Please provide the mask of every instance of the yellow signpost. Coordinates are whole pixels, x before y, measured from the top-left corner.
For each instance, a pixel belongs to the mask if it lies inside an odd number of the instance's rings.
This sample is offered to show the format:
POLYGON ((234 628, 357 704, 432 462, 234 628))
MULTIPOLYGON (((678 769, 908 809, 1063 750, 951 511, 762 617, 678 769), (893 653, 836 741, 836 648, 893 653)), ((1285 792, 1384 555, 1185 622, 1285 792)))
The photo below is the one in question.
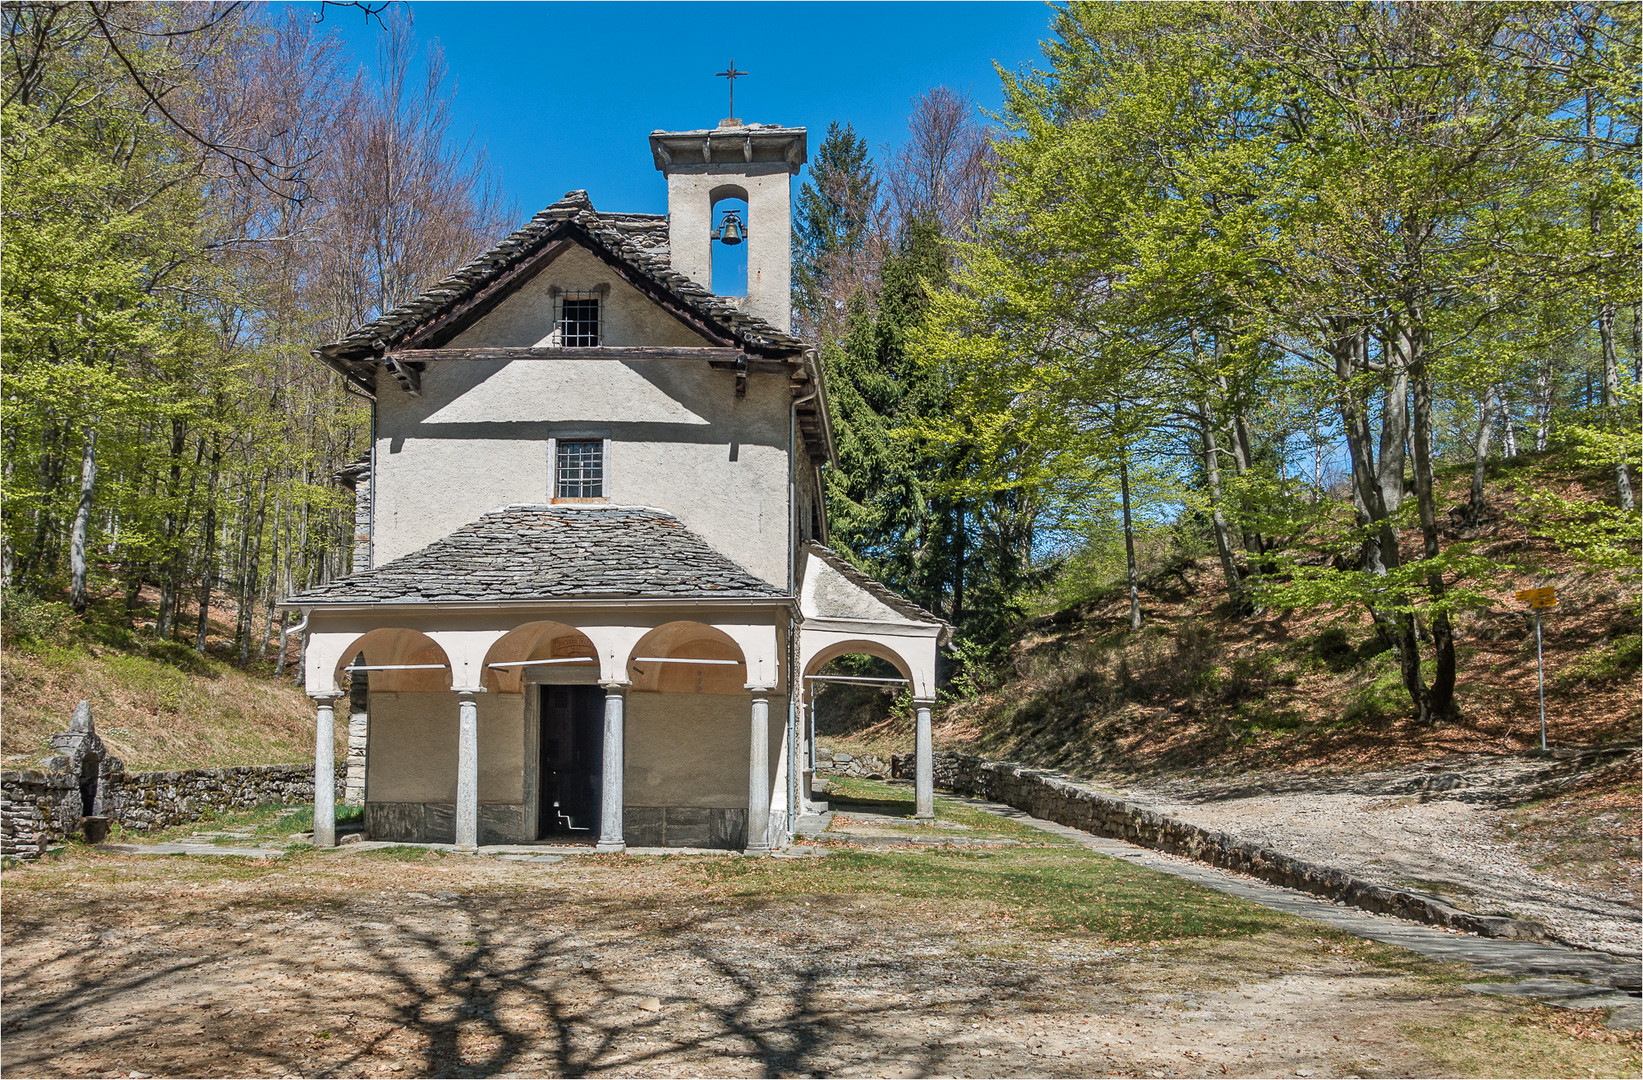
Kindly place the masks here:
POLYGON ((1539 690, 1541 729, 1541 750, 1547 749, 1541 618, 1541 613, 1545 610, 1555 610, 1557 603, 1555 587, 1551 585, 1517 591, 1516 599, 1526 602, 1534 613, 1537 645, 1537 681, 1539 690))

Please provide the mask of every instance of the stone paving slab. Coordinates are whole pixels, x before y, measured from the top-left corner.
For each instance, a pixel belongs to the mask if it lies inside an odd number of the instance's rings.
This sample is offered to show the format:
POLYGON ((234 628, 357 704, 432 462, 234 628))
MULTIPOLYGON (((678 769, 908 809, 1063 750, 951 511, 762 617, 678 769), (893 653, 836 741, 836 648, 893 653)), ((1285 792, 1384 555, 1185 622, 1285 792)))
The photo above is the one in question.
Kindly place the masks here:
POLYGON ((223 846, 214 844, 178 842, 163 842, 148 844, 109 844, 99 845, 102 850, 123 854, 152 855, 233 856, 264 859, 280 857, 287 853, 285 848, 223 846))
POLYGON ((1639 997, 1612 990, 1636 982, 1638 965, 1633 960, 1554 944, 1499 938, 1486 938, 1346 907, 1308 893, 1284 888, 1186 859, 1039 819, 1006 805, 964 796, 944 795, 946 799, 1003 816, 1108 855, 1124 859, 1277 910, 1320 922, 1354 935, 1398 946, 1439 961, 1467 963, 1481 970, 1533 979, 1542 984, 1584 979, 1584 996, 1522 994, 1554 1005, 1585 1008, 1615 1007, 1609 1026, 1637 1030, 1643 1023, 1639 997), (1579 999, 1592 1004, 1572 1004, 1579 999))

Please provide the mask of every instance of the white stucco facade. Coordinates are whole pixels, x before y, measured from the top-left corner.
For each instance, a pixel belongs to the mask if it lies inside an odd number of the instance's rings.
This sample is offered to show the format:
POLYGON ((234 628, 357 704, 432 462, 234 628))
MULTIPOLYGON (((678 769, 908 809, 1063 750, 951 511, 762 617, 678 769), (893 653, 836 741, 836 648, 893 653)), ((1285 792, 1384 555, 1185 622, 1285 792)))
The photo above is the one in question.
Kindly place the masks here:
MULTIPOLYGON (((881 655, 903 673, 920 707, 919 761, 928 762, 928 718, 944 624, 864 578, 827 550, 820 470, 830 455, 820 365, 789 329, 790 178, 804 160, 803 129, 750 127, 652 135, 651 146, 669 187, 666 249, 657 218, 602 218, 575 192, 437 291, 320 353, 374 399, 374 449, 359 481, 370 493, 366 568, 286 601, 303 612, 305 687, 319 703, 316 738, 324 743, 336 701, 360 675, 369 685, 364 820, 374 836, 473 845, 544 841, 563 824, 607 852, 635 846, 740 847, 755 855, 783 842, 809 799, 805 680, 848 651, 881 655), (732 304, 705 303, 698 287, 710 285, 712 206, 729 195, 748 200, 749 291, 732 304), (599 496, 556 499, 554 448, 559 440, 599 443, 603 486, 599 496), (598 302, 598 344, 566 346, 560 320, 564 298, 598 302), (622 224, 644 234, 631 248, 620 237, 622 224)), ((334 824, 316 807, 316 844, 334 841, 334 824)), ((328 790, 329 755, 316 753, 316 790, 328 790)), ((929 810, 928 770, 920 771, 919 807, 929 810)))

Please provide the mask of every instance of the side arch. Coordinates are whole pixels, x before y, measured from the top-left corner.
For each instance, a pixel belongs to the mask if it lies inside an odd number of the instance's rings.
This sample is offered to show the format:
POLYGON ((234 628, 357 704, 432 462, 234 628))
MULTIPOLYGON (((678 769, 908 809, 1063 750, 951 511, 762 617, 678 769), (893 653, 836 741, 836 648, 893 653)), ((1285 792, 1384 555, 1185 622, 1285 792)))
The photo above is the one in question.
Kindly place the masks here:
POLYGON ((907 679, 910 685, 914 682, 912 665, 901 653, 888 644, 863 638, 835 642, 824 647, 807 659, 803 672, 805 677, 817 674, 821 669, 834 660, 847 655, 863 654, 873 656, 894 666, 903 678, 907 679))
POLYGON ((349 682, 347 668, 363 653, 366 668, 378 668, 366 672, 370 689, 374 692, 434 692, 450 690, 453 684, 450 658, 442 647, 425 633, 407 628, 384 627, 372 630, 358 637, 343 649, 333 668, 333 688, 345 688, 349 682))

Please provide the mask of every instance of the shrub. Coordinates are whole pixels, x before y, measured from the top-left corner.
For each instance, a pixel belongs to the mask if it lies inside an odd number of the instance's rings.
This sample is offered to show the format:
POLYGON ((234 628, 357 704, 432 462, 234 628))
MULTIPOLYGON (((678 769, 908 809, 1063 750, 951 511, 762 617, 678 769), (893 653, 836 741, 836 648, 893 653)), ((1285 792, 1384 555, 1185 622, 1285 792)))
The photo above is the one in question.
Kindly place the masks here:
POLYGON ((1357 665, 1361 660, 1358 649, 1354 647, 1346 630, 1340 627, 1329 627, 1320 633, 1312 642, 1311 653, 1331 671, 1337 673, 1342 673, 1357 665))
POLYGON ((78 619, 67 603, 42 599, 22 590, 8 587, 0 590, 0 628, 7 643, 64 647, 73 643, 77 637, 78 619))

